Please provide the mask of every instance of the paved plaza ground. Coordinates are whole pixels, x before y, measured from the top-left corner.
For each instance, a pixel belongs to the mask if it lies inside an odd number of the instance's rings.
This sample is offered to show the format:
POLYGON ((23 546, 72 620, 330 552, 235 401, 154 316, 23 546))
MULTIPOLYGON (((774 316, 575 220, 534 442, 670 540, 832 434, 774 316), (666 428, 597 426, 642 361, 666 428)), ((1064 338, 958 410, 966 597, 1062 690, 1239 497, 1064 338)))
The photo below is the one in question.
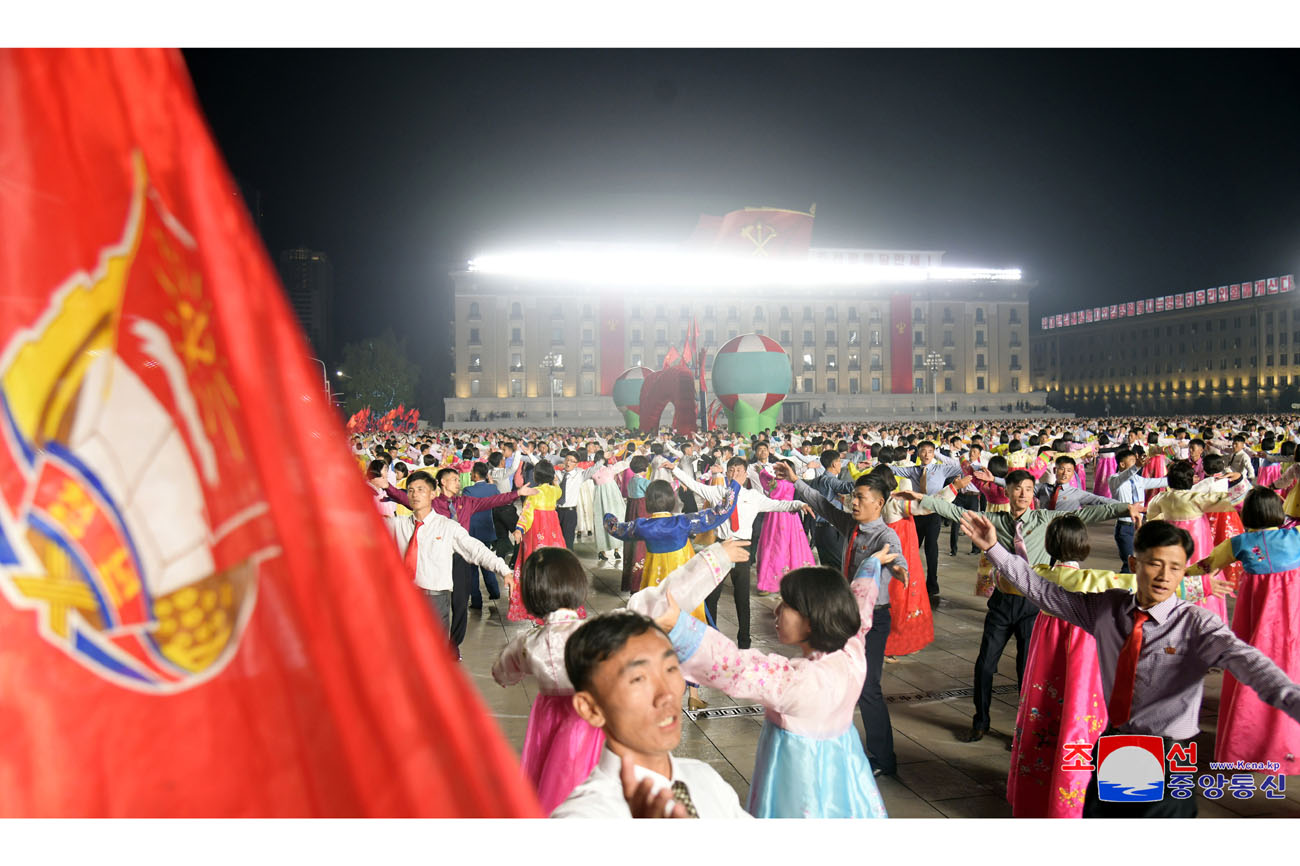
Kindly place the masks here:
MULTIPOLYGON (((886 665, 881 685, 890 705, 898 763, 897 776, 877 778, 890 817, 1012 817, 1005 793, 1018 696, 1015 677, 1014 640, 1004 653, 994 685, 991 733, 978 743, 961 743, 955 736, 969 730, 972 712, 971 684, 985 610, 985 600, 972 594, 977 557, 969 554, 969 542, 959 535, 957 557, 949 557, 946 526, 941 538, 939 575, 943 601, 935 617, 935 640, 923 650, 886 665)), ((491 680, 490 669, 503 646, 524 625, 505 621, 506 602, 485 599, 483 611, 471 611, 462 667, 478 686, 509 742, 517 750, 522 747, 529 708, 537 690, 531 681, 504 689, 491 680)), ((707 761, 735 788, 743 804, 753 768, 762 715, 757 714, 720 718, 685 719, 679 755, 707 761)), ((1300 776, 1290 776, 1285 800, 1268 800, 1257 790, 1250 799, 1239 800, 1226 793, 1217 802, 1197 794, 1200 817, 1300 817, 1300 776)), ((592 613, 607 611, 625 604, 617 570, 597 567, 592 541, 579 537, 575 550, 594 576, 586 607, 592 613)), ((1207 772, 1212 755, 1222 675, 1212 672, 1206 679, 1198 752, 1200 772, 1207 772)), ((776 643, 772 617, 776 596, 765 598, 752 595, 753 647, 790 656, 793 651, 776 643)), ((1094 554, 1085 567, 1114 568, 1116 559, 1111 523, 1090 528, 1094 554)), ((732 637, 737 631, 729 581, 719 606, 719 628, 732 637)), ((737 705, 723 693, 707 688, 702 691, 710 709, 737 705)), ((855 713, 855 724, 861 732, 861 720, 855 713)))

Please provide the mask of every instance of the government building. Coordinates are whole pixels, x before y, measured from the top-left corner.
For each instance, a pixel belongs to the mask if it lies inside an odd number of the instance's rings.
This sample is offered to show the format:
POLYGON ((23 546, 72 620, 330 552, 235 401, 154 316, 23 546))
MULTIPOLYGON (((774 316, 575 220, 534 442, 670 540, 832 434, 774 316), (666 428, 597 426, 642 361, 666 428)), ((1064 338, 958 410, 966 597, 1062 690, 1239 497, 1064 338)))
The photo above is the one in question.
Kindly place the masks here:
POLYGON ((1290 275, 1069 314, 1047 316, 1036 322, 1030 361, 1032 388, 1047 392, 1052 407, 1086 416, 1160 414, 1184 412, 1292 411, 1291 403, 1300 399, 1293 386, 1300 385, 1300 312, 1290 275), (1068 325, 1070 315, 1080 323, 1068 325))
MULTIPOLYGON (((776 339, 791 358, 792 380, 782 413, 784 422, 916 415, 975 416, 1045 408, 1045 393, 1033 390, 1029 368, 1029 292, 1034 284, 1017 279, 992 279, 949 269, 934 272, 960 278, 910 278, 828 288, 667 289, 656 291, 608 291, 555 283, 526 282, 467 269, 452 272, 455 288, 451 341, 454 348, 453 396, 444 400, 447 427, 507 419, 523 424, 622 424, 610 396, 613 381, 627 368, 640 365, 659 370, 672 347, 682 347, 690 321, 696 320, 709 371, 716 351, 731 338, 752 332, 776 339)), ((811 248, 808 261, 839 265, 887 265, 917 272, 943 268, 940 251, 811 248)))

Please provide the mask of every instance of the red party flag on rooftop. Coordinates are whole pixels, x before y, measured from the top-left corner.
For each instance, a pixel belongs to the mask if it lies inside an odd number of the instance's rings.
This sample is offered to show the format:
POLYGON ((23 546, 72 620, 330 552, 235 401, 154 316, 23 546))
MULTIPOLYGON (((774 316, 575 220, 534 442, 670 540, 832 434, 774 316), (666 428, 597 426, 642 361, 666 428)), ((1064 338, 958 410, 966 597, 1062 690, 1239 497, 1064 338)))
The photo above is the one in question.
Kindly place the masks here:
POLYGON ((412 583, 351 459, 344 433, 307 360, 310 351, 202 119, 179 52, 166 50, 5 50, 0 52, 0 272, 0 650, 0 816, 537 816, 537 802, 476 691, 449 655, 445 637, 412 583))

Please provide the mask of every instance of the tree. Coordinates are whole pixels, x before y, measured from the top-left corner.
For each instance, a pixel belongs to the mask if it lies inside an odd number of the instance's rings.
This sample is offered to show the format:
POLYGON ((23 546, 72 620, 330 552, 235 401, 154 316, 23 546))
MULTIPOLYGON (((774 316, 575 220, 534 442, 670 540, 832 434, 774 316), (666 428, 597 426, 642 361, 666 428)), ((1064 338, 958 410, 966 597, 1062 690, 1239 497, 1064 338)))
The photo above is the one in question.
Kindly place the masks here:
POLYGON ((345 413, 350 415, 368 406, 377 414, 383 414, 403 403, 409 408, 414 404, 420 369, 408 358, 405 340, 398 340, 391 329, 386 329, 381 335, 346 345, 343 350, 342 383, 345 413))

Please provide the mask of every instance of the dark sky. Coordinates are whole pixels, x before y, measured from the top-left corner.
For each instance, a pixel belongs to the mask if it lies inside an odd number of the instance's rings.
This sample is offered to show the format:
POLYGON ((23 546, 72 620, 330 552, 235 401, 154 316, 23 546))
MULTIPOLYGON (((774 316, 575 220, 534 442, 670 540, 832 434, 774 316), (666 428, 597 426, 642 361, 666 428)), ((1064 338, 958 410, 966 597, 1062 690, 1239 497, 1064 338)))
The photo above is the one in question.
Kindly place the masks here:
POLYGON ((442 358, 450 269, 488 248, 553 239, 680 240, 688 236, 700 212, 722 213, 745 205, 817 206, 813 245, 943 249, 946 263, 1020 268, 1037 283, 1033 315, 1290 273, 1300 260, 1299 55, 1293 51, 637 50, 633 51, 319 50, 186 50, 199 98, 234 175, 263 193, 264 239, 271 252, 302 243, 328 252, 336 265, 338 343, 358 339, 391 325, 417 347, 430 401, 447 374, 442 358))

